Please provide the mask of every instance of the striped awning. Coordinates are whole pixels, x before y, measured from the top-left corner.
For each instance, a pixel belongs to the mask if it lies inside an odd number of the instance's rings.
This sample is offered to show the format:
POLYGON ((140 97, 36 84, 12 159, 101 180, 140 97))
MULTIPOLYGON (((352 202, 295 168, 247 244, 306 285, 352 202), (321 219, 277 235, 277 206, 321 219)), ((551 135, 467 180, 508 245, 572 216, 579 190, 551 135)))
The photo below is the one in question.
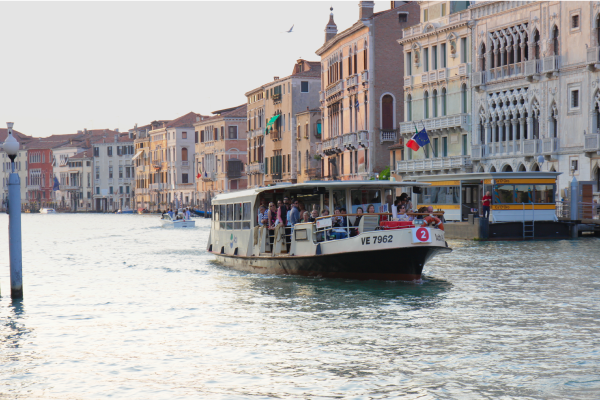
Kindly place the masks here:
POLYGON ((139 151, 134 155, 136 156, 132 157, 132 161, 139 157, 143 152, 143 150, 139 151))

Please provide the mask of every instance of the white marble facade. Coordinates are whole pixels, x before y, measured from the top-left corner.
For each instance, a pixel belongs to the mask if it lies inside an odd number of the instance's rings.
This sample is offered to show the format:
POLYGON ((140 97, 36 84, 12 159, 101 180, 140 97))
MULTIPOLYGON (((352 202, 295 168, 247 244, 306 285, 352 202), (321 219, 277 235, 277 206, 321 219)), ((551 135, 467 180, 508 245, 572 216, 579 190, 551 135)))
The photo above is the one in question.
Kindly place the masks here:
POLYGON ((472 31, 472 58, 473 72, 471 76, 472 98, 471 150, 474 172, 539 170, 560 172, 558 189, 565 189, 574 176, 578 181, 595 181, 595 191, 599 192, 600 180, 598 168, 600 164, 600 82, 599 23, 600 2, 498 2, 475 3, 469 7, 474 25, 472 31))

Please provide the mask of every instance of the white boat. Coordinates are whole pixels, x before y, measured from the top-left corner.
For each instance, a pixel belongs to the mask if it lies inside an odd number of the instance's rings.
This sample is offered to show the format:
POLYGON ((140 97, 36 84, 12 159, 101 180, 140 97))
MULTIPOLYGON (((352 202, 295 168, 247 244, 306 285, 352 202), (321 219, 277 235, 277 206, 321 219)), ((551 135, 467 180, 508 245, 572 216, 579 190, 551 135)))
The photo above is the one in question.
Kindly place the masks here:
POLYGON ((190 219, 177 219, 171 218, 171 216, 170 215, 166 213, 162 215, 161 220, 162 225, 166 227, 182 228, 195 227, 195 221, 194 221, 190 219))
POLYGON ((118 214, 133 214, 134 212, 133 210, 127 207, 124 209, 120 209, 115 213, 118 214))
POLYGON ((399 188, 412 194, 413 188, 428 187, 428 183, 381 181, 312 181, 299 184, 283 184, 217 195, 212 202, 211 230, 206 249, 215 255, 218 262, 237 270, 267 274, 279 274, 358 279, 401 280, 419 280, 426 262, 439 253, 451 251, 446 242, 443 227, 421 226, 422 219, 413 222, 383 221, 392 218, 392 214, 388 213, 399 188), (313 222, 295 224, 293 230, 281 228, 273 230, 258 226, 258 211, 260 203, 277 202, 285 197, 299 199, 306 210, 345 208, 348 212, 341 227, 334 216, 319 217, 313 222), (366 213, 360 214, 360 208, 366 213))
POLYGON ((54 214, 56 213, 55 209, 51 208, 41 208, 39 212, 42 214, 54 214))

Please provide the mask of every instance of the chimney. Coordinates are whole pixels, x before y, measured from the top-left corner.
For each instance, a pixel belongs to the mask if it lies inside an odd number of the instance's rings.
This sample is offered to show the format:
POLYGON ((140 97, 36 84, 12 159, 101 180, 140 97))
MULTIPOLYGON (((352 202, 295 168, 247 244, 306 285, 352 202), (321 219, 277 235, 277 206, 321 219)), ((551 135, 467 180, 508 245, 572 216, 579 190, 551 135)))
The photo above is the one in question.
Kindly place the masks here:
POLYGON ((87 128, 84 128, 84 133, 87 134, 88 133, 87 128))
POLYGON ((119 129, 117 128, 115 128, 114 131, 118 133, 119 133, 119 129))
POLYGON ((82 130, 78 130, 77 132, 78 134, 82 134, 84 132, 82 130))
POLYGON ((118 135, 114 135, 114 142, 117 143, 118 141, 118 135))
POLYGON ((375 1, 360 1, 359 4, 359 19, 364 20, 371 18, 373 16, 374 2, 375 1))
POLYGON ((85 141, 85 146, 86 148, 90 148, 90 140, 88 137, 85 141))
POLYGON ((200 122, 200 116, 196 116, 196 122, 200 122))
POLYGON ((331 13, 330 14, 330 18, 328 24, 326 25, 325 32, 325 43, 326 43, 334 37, 337 33, 337 26, 334 21, 333 14, 333 7, 330 8, 331 13))
POLYGON ((279 80, 279 77, 278 76, 274 76, 273 80, 275 81, 279 80))

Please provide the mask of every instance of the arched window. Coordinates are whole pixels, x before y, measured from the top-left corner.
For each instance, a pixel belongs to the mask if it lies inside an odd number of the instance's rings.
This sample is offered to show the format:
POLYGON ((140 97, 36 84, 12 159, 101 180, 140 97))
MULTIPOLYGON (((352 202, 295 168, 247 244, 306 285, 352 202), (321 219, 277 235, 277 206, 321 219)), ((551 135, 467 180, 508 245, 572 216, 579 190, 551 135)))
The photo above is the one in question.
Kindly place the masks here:
POLYGON ((382 99, 381 110, 382 108, 382 128, 387 130, 394 129, 394 108, 393 99, 391 95, 385 95, 382 99))
POLYGON ((437 90, 433 90, 432 97, 432 117, 435 118, 438 116, 437 94, 437 90))
POLYGON ((553 42, 553 47, 554 55, 558 55, 559 53, 559 42, 558 38, 559 34, 558 27, 555 26, 553 30, 552 38, 553 42))
POLYGON ((466 84, 462 84, 461 89, 461 99, 462 109, 462 113, 466 113, 468 112, 467 105, 467 91, 466 84))
POLYGON ((188 149, 186 148, 182 148, 181 152, 182 160, 183 161, 188 161, 188 149))
POLYGON ((485 71, 486 69, 486 48, 485 43, 482 43, 480 53, 481 56, 480 71, 485 71))
POLYGON ((352 75, 352 65, 353 55, 351 47, 349 51, 348 64, 348 76, 352 75))
POLYGON ((534 34, 534 59, 539 59, 540 57, 540 36, 538 31, 536 30, 534 34))
POLYGON ((355 74, 358 73, 357 56, 357 48, 355 44, 354 49, 353 57, 354 65, 354 72, 355 74))
POLYGON ((424 117, 425 119, 429 118, 429 95, 427 91, 425 91, 423 100, 424 102, 424 117))
POLYGON ((441 99, 441 114, 442 116, 446 116, 447 109, 446 106, 446 88, 442 88, 441 99))
POLYGON ((368 68, 368 56, 367 43, 365 40, 364 45, 363 55, 364 59, 363 62, 364 66, 364 70, 367 70, 368 68))
POLYGON ((412 121, 412 96, 409 94, 407 97, 406 103, 407 105, 407 121, 412 121))

